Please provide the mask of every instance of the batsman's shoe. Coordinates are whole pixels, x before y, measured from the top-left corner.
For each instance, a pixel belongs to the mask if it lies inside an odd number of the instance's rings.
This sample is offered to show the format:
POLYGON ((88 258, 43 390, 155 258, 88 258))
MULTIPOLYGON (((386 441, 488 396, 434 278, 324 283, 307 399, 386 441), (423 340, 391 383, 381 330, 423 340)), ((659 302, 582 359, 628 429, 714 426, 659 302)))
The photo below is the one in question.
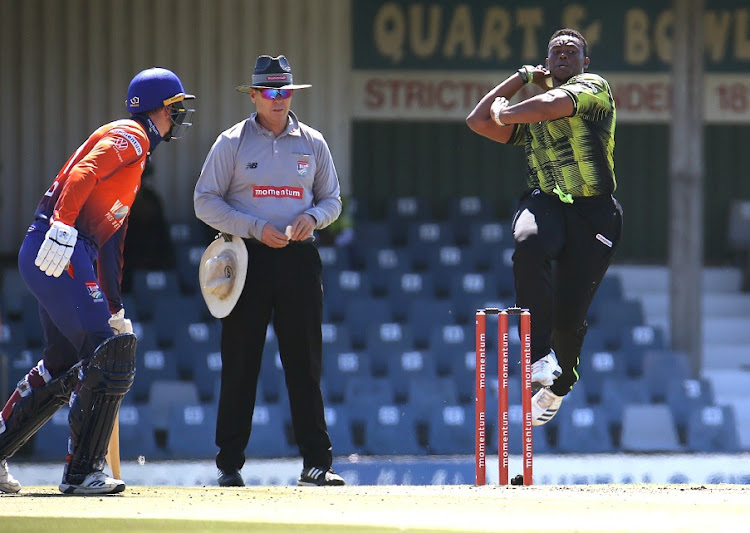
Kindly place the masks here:
POLYGON ((532 410, 532 424, 535 426, 540 426, 550 421, 557 413, 564 398, 555 394, 548 389, 544 388, 535 393, 531 400, 532 410))
POLYGON ((558 363, 554 351, 550 350, 550 352, 545 356, 532 364, 532 385, 534 388, 543 387, 548 387, 552 385, 555 379, 561 375, 562 370, 558 363))
POLYGON ((102 471, 97 470, 88 474, 80 485, 71 484, 64 480, 59 486, 59 490, 65 494, 84 495, 107 494, 114 494, 123 492, 126 486, 123 481, 108 476, 102 471))
POLYGON ((344 479, 339 475, 334 472, 332 468, 327 469, 320 467, 310 467, 303 470, 297 482, 297 486, 341 486, 345 485, 344 479))
POLYGON ((0 462, 0 492, 9 493, 18 493, 21 489, 21 485, 10 473, 5 459, 0 462))

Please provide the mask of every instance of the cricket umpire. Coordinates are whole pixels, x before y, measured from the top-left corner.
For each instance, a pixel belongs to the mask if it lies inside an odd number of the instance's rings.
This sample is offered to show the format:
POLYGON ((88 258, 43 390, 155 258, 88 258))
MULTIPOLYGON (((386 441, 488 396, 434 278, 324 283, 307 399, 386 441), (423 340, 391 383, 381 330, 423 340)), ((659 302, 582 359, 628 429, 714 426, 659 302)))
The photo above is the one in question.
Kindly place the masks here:
POLYGON ((243 238, 248 251, 248 270, 244 288, 234 308, 222 321, 221 350, 222 363, 221 384, 216 431, 218 481, 221 486, 241 486, 245 484, 240 473, 245 461, 244 451, 249 441, 261 362, 268 324, 273 320, 288 392, 294 436, 304 463, 298 485, 343 485, 345 480, 333 471, 331 444, 326 425, 321 387, 322 341, 321 331, 323 302, 321 261, 313 240, 313 232, 331 224, 341 214, 340 186, 331 153, 321 133, 301 122, 290 109, 293 91, 311 87, 307 84, 295 84, 287 57, 262 55, 257 58, 251 82, 236 89, 249 94, 257 110, 253 114, 220 134, 208 154, 195 188, 194 205, 197 217, 222 233, 243 238))

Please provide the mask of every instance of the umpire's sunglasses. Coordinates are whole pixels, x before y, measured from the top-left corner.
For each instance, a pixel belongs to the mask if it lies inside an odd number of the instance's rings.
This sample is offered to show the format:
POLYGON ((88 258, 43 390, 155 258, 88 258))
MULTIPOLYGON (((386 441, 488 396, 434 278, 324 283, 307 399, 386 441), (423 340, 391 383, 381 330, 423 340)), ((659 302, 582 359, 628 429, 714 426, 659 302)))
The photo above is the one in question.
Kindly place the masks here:
POLYGON ((265 89, 260 89, 260 93, 263 98, 269 100, 275 100, 278 96, 282 99, 289 99, 292 95, 292 89, 277 89, 263 88, 265 89))

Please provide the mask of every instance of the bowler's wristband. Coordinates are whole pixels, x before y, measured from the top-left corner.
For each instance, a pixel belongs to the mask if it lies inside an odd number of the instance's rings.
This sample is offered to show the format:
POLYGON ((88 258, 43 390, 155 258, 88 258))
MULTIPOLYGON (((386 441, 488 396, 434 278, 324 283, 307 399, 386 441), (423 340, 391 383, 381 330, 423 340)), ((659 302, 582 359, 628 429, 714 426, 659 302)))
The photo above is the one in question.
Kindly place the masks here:
POLYGON ((521 78, 524 84, 528 84, 533 82, 533 71, 534 67, 530 65, 523 65, 517 72, 521 78))

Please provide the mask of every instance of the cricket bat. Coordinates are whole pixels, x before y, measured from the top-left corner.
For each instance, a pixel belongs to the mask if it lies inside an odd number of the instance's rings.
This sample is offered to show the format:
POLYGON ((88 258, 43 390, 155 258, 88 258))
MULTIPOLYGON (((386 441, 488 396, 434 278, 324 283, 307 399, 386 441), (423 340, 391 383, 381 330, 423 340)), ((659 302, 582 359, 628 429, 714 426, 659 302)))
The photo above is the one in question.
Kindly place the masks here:
POLYGON ((113 476, 116 479, 121 479, 120 462, 119 437, 119 412, 115 419, 109 443, 108 450, 106 454, 106 461, 110 468, 113 476))

